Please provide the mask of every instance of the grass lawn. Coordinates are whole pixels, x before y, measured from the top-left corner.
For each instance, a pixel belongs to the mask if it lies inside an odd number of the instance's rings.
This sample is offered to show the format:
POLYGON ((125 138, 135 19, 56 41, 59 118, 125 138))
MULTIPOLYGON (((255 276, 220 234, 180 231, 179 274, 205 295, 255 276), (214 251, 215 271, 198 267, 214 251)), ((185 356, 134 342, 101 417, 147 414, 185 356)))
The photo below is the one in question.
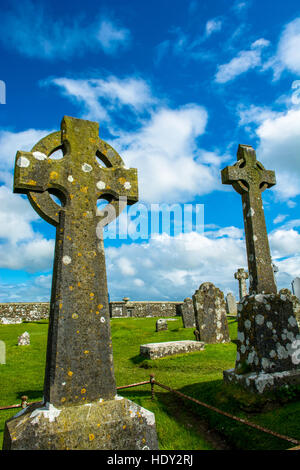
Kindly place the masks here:
MULTIPOLYGON (((162 383, 200 400, 278 432, 300 440, 300 401, 292 393, 263 398, 244 392, 233 386, 224 385, 222 379, 222 370, 234 367, 236 351, 234 342, 227 344, 207 345, 204 351, 154 360, 145 360, 139 354, 139 346, 144 343, 194 339, 193 329, 183 329, 181 317, 168 322, 169 331, 155 332, 155 318, 111 319, 115 371, 117 386, 148 380, 150 373, 154 373, 157 380, 162 383)), ((223 448, 222 436, 226 439, 227 447, 234 449, 260 449, 279 450, 293 447, 290 443, 252 429, 206 409, 189 401, 183 400, 159 387, 155 387, 155 399, 151 401, 150 384, 119 392, 119 394, 132 400, 155 413, 160 450, 198 450, 223 448)), ((6 343, 6 365, 0 365, 0 407, 19 403, 22 395, 27 395, 29 401, 42 400, 47 333, 48 327, 47 321, 14 325, 0 325, 0 339, 6 343), (29 331, 32 345, 17 347, 17 337, 25 331, 29 331)), ((2 437, 5 421, 19 410, 0 411, 0 447, 2 443, 2 437)), ((236 339, 236 322, 229 318, 230 333, 232 340, 236 339)))

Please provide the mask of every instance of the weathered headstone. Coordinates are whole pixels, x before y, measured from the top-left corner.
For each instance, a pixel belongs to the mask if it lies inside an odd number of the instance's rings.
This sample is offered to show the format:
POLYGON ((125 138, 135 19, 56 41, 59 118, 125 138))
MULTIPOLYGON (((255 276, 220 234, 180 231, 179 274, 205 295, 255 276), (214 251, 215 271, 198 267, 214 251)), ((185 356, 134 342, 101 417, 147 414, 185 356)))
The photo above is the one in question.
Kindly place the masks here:
POLYGON ((98 137, 99 123, 64 116, 60 132, 55 132, 42 139, 30 152, 17 152, 14 179, 14 192, 26 193, 35 210, 47 221, 57 227, 51 301, 43 403, 33 405, 6 422, 3 449, 128 449, 157 448, 154 415, 128 400, 117 397, 113 365, 112 343, 110 333, 108 297, 102 227, 119 214, 126 200, 130 204, 137 202, 137 174, 135 169, 125 169, 123 161, 115 150, 98 137), (105 199, 110 203, 105 211, 97 211, 97 200, 101 198, 105 199), (63 149, 63 159, 51 159, 51 154, 58 149, 63 149), (62 207, 53 201, 50 194, 54 194, 63 201, 62 207), (99 166, 98 157, 107 167, 99 166))
POLYGON ((247 296, 247 291, 246 278, 247 280, 249 276, 248 273, 243 269, 245 268, 239 268, 235 274, 234 275, 235 279, 237 279, 239 283, 239 297, 240 301, 246 294, 247 296))
POLYGON ((195 316, 193 302, 191 298, 186 298, 183 303, 180 307, 181 314, 184 328, 191 328, 195 327, 195 316))
POLYGON ((296 277, 292 282, 292 290, 294 295, 300 300, 300 278, 298 277, 296 277))
POLYGON ((237 304, 235 296, 230 292, 226 295, 226 310, 227 314, 233 315, 237 315, 237 304))
POLYGON ((183 340, 179 341, 175 341, 156 343, 151 343, 145 344, 140 346, 140 354, 145 357, 149 359, 156 359, 172 355, 188 353, 198 351, 202 351, 206 348, 204 342, 195 341, 189 340, 183 340))
POLYGON ((167 320, 165 319, 158 319, 156 322, 156 332, 168 330, 167 320))
POLYGON ((285 296, 292 302, 293 306, 294 314, 299 328, 300 330, 300 302, 297 296, 293 295, 291 291, 288 289, 284 288, 279 291, 279 294, 285 296))
POLYGON ((18 346, 30 345, 30 337, 29 333, 25 331, 23 334, 18 337, 18 346))
POLYGON ((0 364, 6 364, 6 345, 4 341, 0 340, 0 364))
POLYGON ((223 373, 225 382, 238 383, 251 390, 259 393, 292 383, 300 383, 300 338, 298 326, 294 315, 292 302, 285 296, 277 293, 269 247, 262 203, 261 192, 267 188, 275 184, 275 173, 271 171, 266 171, 261 163, 257 161, 254 148, 246 146, 239 146, 237 157, 238 161, 234 166, 225 168, 222 172, 222 183, 231 184, 242 196, 250 285, 250 294, 242 298, 238 307, 238 331, 237 354, 235 368, 223 373))
POLYGON ((196 327, 199 333, 199 339, 205 343, 220 343, 229 342, 230 340, 224 296, 222 291, 209 282, 201 284, 198 290, 194 293, 193 298, 194 309, 195 313, 196 327))

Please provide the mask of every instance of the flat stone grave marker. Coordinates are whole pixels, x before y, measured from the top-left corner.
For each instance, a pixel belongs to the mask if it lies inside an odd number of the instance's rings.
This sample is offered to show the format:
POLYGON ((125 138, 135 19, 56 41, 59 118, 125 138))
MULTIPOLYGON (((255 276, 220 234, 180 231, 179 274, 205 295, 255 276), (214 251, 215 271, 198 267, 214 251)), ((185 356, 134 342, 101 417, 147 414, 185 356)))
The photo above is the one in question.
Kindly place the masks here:
POLYGON ((232 315, 237 315, 237 304, 235 296, 230 292, 226 295, 226 310, 227 314, 232 315))
POLYGON ((44 390, 44 402, 29 407, 6 422, 3 449, 128 449, 157 448, 157 439, 153 414, 116 394, 113 360, 103 236, 103 227, 117 216, 127 203, 132 204, 138 200, 136 168, 126 169, 122 159, 114 149, 99 138, 99 125, 95 122, 64 116, 61 125, 61 131, 50 134, 35 145, 31 152, 17 152, 14 179, 14 191, 27 194, 34 209, 48 222, 57 227, 50 311, 44 390), (102 212, 97 209, 97 199, 105 199, 109 204, 102 212), (62 150, 63 158, 54 160, 51 156, 58 149, 62 150), (62 206, 53 201, 50 195, 55 195, 61 200, 62 206))
POLYGON ((156 359, 172 355, 187 353, 204 350, 205 346, 204 342, 201 342, 189 340, 184 340, 180 341, 175 341, 156 343, 151 343, 145 344, 140 346, 140 354, 148 359, 156 359))

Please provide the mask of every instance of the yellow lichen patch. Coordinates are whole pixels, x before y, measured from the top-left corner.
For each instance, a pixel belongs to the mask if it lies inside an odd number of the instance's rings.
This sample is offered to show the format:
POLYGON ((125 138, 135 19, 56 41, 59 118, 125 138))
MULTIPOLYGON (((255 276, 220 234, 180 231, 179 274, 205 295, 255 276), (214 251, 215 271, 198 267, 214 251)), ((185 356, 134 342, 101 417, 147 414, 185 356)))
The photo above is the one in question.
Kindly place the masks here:
POLYGON ((86 350, 85 349, 84 354, 89 354, 89 352, 90 351, 86 350))
POLYGON ((78 282, 77 286, 78 285, 79 288, 81 286, 81 282, 78 282))
POLYGON ((95 437, 94 434, 89 434, 89 440, 92 441, 93 441, 95 437))
POLYGON ((91 299, 92 298, 94 297, 94 293, 91 292, 90 295, 91 299))
POLYGON ((77 256, 82 256, 82 254, 80 253, 78 253, 77 256))
POLYGON ((50 174, 50 179, 57 179, 58 177, 58 173, 54 171, 53 170, 50 174))
POLYGON ((73 290, 73 286, 69 286, 69 290, 72 291, 73 290))
POLYGON ((101 312, 98 311, 96 311, 96 315, 97 315, 101 312))
POLYGON ((68 234, 66 238, 70 241, 73 239, 71 238, 68 234))
POLYGON ((86 217, 87 215, 86 211, 85 213, 84 211, 83 216, 86 217))
POLYGON ((37 184, 35 180, 30 180, 29 179, 28 184, 31 185, 35 186, 37 184))
POLYGON ((124 185, 126 181, 127 180, 123 177, 121 177, 117 180, 123 185, 124 185))
POLYGON ((98 422, 97 427, 100 427, 100 423, 99 424, 98 422))
POLYGON ((76 333, 79 334, 79 330, 77 330, 76 333))
POLYGON ((81 394, 85 394, 86 393, 86 389, 84 388, 81 389, 81 394))
POLYGON ((86 186, 81 186, 80 189, 81 192, 86 193, 88 192, 88 187, 86 186))
POLYGON ((96 143, 96 140, 92 138, 89 138, 89 141, 92 143, 96 143))
POLYGON ((72 377, 73 373, 72 371, 68 371, 68 376, 72 377))
MULTIPOLYGON (((73 313, 72 316, 73 319, 77 319, 78 318, 78 314, 77 313, 73 313)), ((78 332, 79 332, 79 331, 78 330, 78 332)))
POLYGON ((124 423, 123 428, 124 431, 126 429, 126 425, 124 423))
POLYGON ((99 310, 103 309, 103 305, 101 304, 99 304, 98 307, 99 310))
POLYGON ((142 440, 142 443, 145 443, 146 441, 146 439, 144 437, 142 440))
POLYGON ((59 305, 59 309, 61 309, 63 304, 61 302, 59 305))
POLYGON ((69 195, 70 199, 73 199, 75 197, 73 196, 75 195, 71 194, 69 195))
POLYGON ((63 404, 66 400, 66 398, 64 397, 63 398, 62 396, 61 401, 63 404))

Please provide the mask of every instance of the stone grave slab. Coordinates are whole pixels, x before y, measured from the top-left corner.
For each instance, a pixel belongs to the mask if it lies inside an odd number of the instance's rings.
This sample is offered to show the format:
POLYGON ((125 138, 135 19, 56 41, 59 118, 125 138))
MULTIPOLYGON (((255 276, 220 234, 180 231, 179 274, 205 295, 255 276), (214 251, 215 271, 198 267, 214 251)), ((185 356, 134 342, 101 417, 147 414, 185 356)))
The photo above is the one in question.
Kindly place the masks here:
POLYGON ((173 355, 187 353, 204 350, 205 346, 203 342, 188 340, 184 340, 180 341, 175 341, 156 343, 151 343, 145 344, 140 346, 140 354, 145 357, 149 359, 156 359, 173 355))

